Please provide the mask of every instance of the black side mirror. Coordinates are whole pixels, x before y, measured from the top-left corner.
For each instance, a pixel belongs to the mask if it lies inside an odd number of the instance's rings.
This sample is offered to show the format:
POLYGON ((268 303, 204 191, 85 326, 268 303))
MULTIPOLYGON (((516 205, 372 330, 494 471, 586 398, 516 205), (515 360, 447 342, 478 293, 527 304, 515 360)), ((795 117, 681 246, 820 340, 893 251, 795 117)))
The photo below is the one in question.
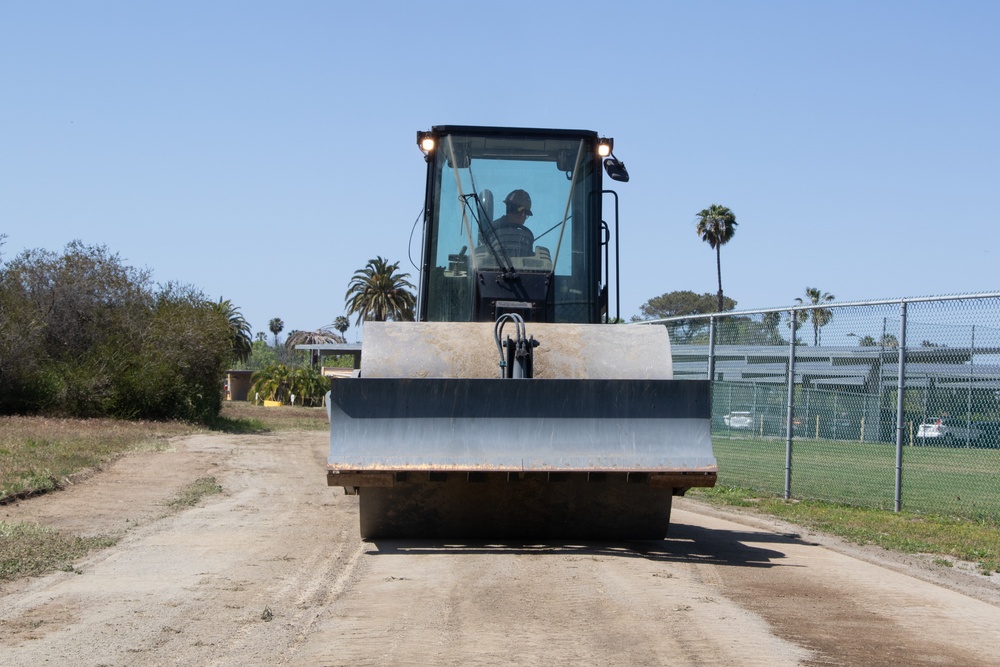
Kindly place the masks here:
POLYGON ((612 180, 622 182, 629 182, 629 175, 623 162, 612 156, 604 160, 603 164, 606 172, 612 180))

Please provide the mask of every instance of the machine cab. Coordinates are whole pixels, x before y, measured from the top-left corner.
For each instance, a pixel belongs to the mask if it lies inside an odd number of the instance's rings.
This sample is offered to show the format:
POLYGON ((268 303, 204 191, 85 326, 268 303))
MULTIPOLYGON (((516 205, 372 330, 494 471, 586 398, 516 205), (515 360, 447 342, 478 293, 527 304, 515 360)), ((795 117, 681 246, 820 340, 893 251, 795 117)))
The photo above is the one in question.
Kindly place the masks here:
MULTIPOLYGON (((426 155, 427 176, 418 317, 422 321, 493 321, 505 313, 517 313, 527 321, 546 322, 598 323, 607 312, 607 228, 601 220, 602 178, 600 161, 611 154, 611 142, 590 131, 447 126, 435 126, 428 132, 418 132, 418 143, 426 155), (602 245, 605 249, 602 277, 602 245)), ((605 160, 609 174, 616 180, 628 180, 622 164, 612 157, 605 160)))

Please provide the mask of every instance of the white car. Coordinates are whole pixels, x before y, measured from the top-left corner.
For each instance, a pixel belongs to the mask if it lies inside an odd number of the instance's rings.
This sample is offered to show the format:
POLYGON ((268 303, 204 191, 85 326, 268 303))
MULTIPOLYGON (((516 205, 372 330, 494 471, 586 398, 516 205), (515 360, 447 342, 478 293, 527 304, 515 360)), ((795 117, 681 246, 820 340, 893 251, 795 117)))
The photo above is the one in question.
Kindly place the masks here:
POLYGON ((973 424, 969 427, 965 422, 949 419, 938 419, 920 424, 917 434, 917 438, 925 441, 934 441, 949 444, 969 441, 974 442, 978 440, 983 433, 973 424))
POLYGON ((754 420, 753 413, 746 411, 739 411, 729 413, 723 417, 724 424, 728 427, 734 429, 751 429, 754 425, 754 420))

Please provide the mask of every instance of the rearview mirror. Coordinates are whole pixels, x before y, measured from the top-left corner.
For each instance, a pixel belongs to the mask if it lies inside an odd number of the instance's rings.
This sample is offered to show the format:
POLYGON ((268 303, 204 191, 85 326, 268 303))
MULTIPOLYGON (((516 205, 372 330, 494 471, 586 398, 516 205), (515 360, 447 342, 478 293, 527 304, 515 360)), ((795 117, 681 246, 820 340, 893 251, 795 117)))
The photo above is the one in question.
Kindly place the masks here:
POLYGON ((609 177, 613 180, 621 182, 629 182, 629 175, 625 167, 624 163, 613 157, 608 157, 603 163, 605 170, 609 177))

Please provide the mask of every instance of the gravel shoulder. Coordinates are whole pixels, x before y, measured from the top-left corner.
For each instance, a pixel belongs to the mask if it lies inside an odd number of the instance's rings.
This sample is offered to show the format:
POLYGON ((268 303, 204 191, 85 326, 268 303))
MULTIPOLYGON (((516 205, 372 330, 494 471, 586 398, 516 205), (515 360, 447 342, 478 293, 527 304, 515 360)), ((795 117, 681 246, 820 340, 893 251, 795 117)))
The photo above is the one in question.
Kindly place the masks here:
POLYGON ((624 543, 481 544, 446 541, 361 541, 358 537, 357 499, 323 483, 327 436, 321 432, 285 432, 266 435, 195 435, 173 439, 169 450, 131 455, 65 491, 1 507, 3 521, 35 521, 79 535, 119 535, 119 544, 77 562, 77 570, 21 580, 0 587, 0 650, 5 666, 72 662, 78 665, 282 665, 481 664, 862 665, 993 665, 1000 650, 1000 595, 993 579, 932 566, 925 560, 856 547, 771 520, 679 500, 668 540, 624 543), (224 491, 191 508, 172 512, 166 505, 182 487, 204 476, 215 476, 224 491))

